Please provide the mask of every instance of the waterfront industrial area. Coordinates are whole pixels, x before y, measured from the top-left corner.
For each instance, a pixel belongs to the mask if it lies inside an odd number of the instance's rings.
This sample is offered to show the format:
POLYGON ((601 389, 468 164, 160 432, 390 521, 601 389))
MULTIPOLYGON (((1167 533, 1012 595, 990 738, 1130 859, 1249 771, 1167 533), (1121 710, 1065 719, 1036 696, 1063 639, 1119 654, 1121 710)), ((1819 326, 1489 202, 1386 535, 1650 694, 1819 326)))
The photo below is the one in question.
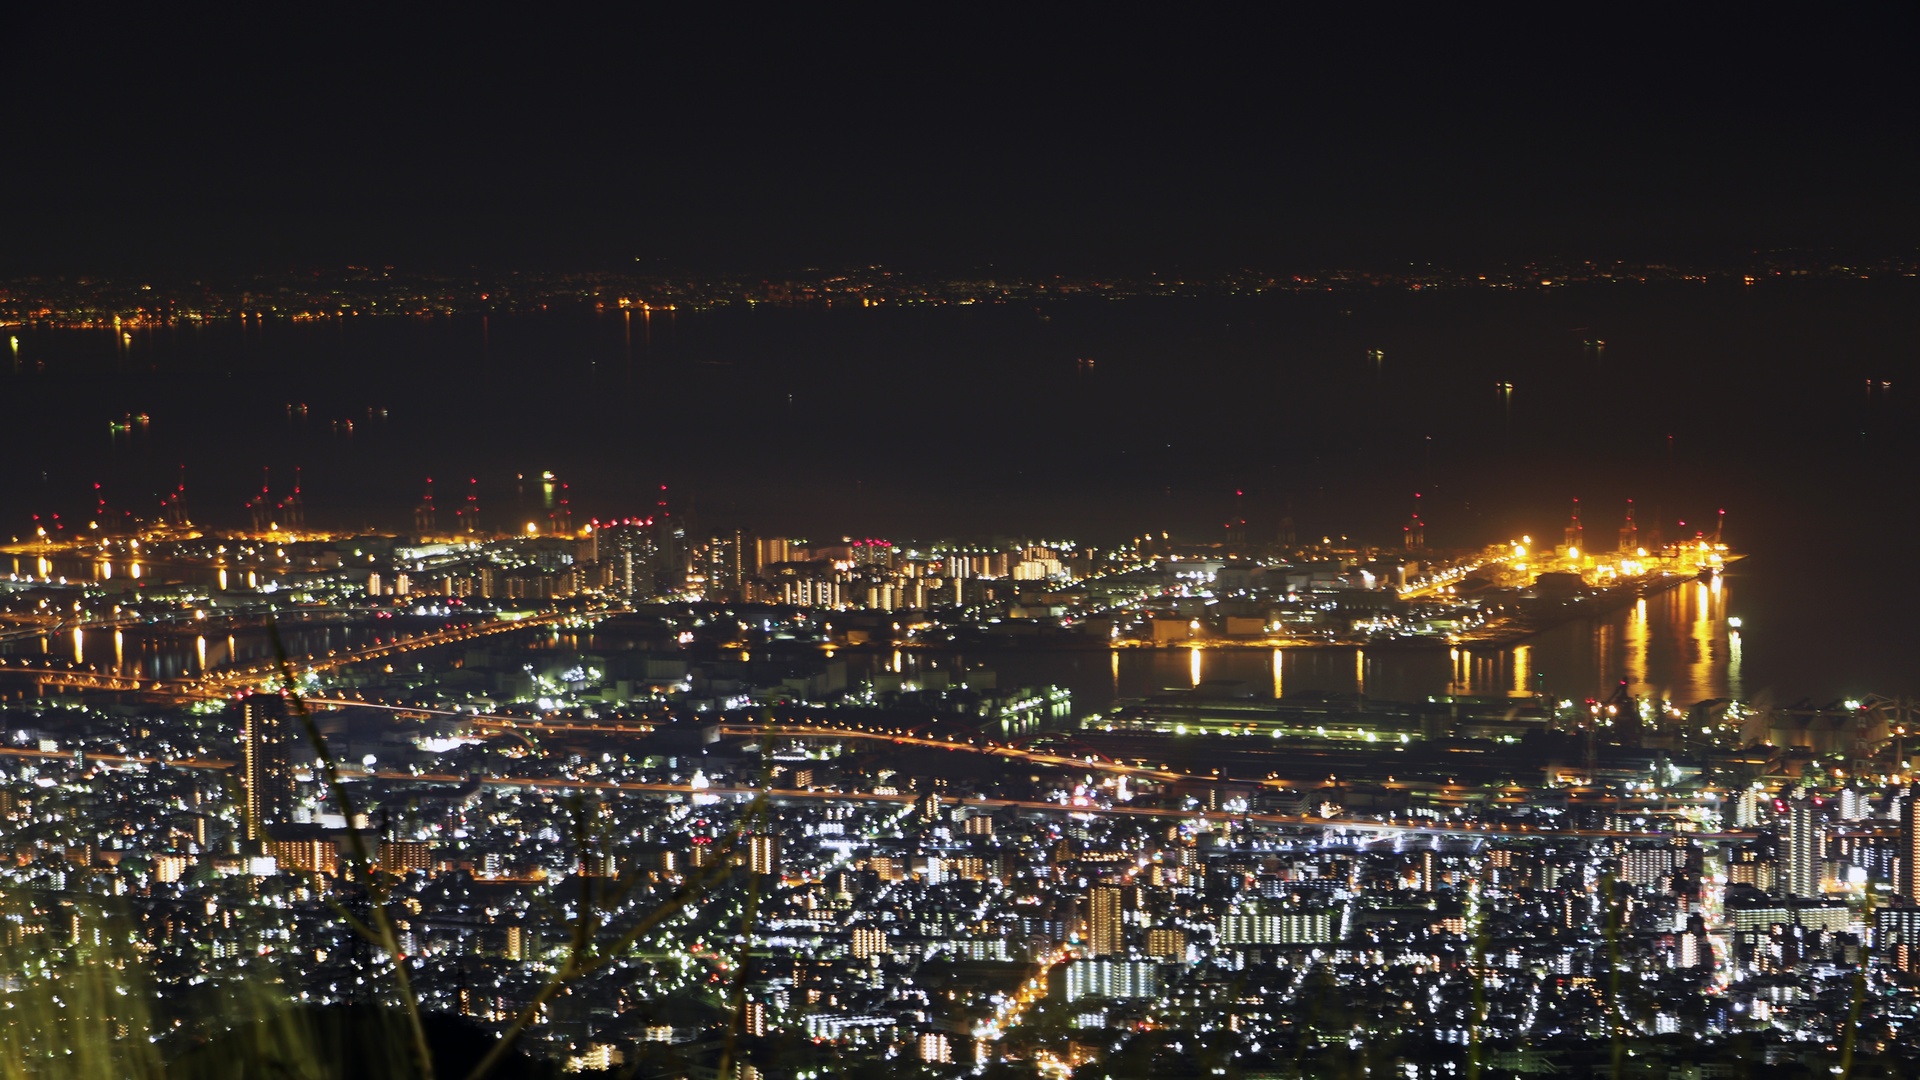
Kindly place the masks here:
MULTIPOLYGON (((1518 642, 1558 623, 1692 589, 1710 604, 1736 554, 1716 529, 1674 539, 1640 535, 1629 509, 1606 542, 1588 542, 1576 508, 1555 544, 1524 536, 1479 551, 1427 551, 1417 510, 1399 547, 1188 542, 1148 534, 1104 550, 1062 540, 928 543, 691 535, 672 513, 576 525, 557 511, 508 534, 440 528, 429 494, 410 537, 302 531, 297 503, 262 510, 259 532, 202 533, 182 513, 132 532, 86 525, 19 543, 0 587, 0 809, 9 837, 7 943, 20 949, 127 948, 186 1003, 222 984, 271 978, 299 1001, 334 1007, 411 995, 573 1071, 751 1069, 772 1077, 858 1061, 949 1076, 1003 1069, 1100 1076, 1172 1061, 1211 1061, 1218 1075, 1313 1075, 1349 1067, 1415 1076, 1617 1070, 1626 1056, 1680 1070, 1727 1058, 1820 1071, 1849 1058, 1897 1059, 1920 1004, 1908 703, 1884 698, 1778 708, 1612 692, 1563 695, 1514 670, 1494 693, 1460 685, 1413 701, 1203 677, 1203 659, 1222 651, 1366 650, 1462 651, 1518 642), (1173 653, 1191 657, 1191 679, 1088 703, 1057 682, 1004 680, 995 668, 1038 653, 1078 661, 1173 653), (341 919, 342 902, 386 918, 341 919)), ((161 999, 152 1039, 208 1038, 203 1011, 161 999)))

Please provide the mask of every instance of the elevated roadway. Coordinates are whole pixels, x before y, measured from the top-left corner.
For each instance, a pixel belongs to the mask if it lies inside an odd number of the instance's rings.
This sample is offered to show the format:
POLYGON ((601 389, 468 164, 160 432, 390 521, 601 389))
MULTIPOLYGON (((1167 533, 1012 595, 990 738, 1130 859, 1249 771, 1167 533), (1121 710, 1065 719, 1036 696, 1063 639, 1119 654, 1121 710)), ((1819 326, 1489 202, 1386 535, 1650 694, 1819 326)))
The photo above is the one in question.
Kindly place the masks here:
MULTIPOLYGON (((985 809, 1073 815, 1127 816, 1185 820, 1205 819, 1293 829, 1344 832, 1381 837, 1416 836, 1539 839, 1561 838, 1672 839, 1675 830, 1540 829, 1524 824, 1473 822, 1394 822, 1353 815, 1296 815, 1256 812, 1208 812, 1176 808, 989 798, 956 799, 954 804, 985 809)), ((704 796, 735 799, 765 796, 776 802, 799 804, 830 802, 910 803, 919 796, 816 789, 788 789, 635 781, 603 781, 556 777, 469 776, 451 773, 341 770, 342 779, 435 784, 460 784, 613 794, 704 796)), ((79 755, 81 762, 113 767, 233 768, 234 762, 214 759, 171 759, 86 752, 79 755)), ((930 748, 973 751, 1046 763, 1056 755, 1034 755, 1004 747, 986 747, 931 739, 858 733, 860 737, 887 739, 930 748)), ((422 710, 337 699, 313 699, 310 704, 374 708, 394 712, 435 712, 472 718, 446 710, 422 710)), ((0 748, 0 756, 75 761, 75 753, 21 748, 0 748)), ((1130 774, 1203 781, 1209 777, 1112 764, 1130 774)), ((776 725, 724 725, 752 735, 783 734, 776 725)), ((1704 841, 1744 838, 1747 834, 1691 832, 1683 834, 1704 841)), ((514 730, 539 731, 539 727, 517 718, 491 718, 511 722, 514 730)), ((809 733, 845 736, 843 731, 785 725, 809 733)), ((1089 768, 1080 758, 1058 758, 1063 767, 1089 768)), ((632 735, 632 729, 613 729, 632 735)))

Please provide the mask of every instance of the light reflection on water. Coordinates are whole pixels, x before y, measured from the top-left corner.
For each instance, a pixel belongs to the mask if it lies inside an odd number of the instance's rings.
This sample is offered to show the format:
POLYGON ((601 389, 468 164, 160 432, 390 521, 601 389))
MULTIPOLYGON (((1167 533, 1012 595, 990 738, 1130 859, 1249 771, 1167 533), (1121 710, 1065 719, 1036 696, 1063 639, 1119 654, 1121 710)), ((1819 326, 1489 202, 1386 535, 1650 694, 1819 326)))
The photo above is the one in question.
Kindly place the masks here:
MULTIPOLYGON (((151 679, 179 678, 237 663, 242 665, 274 659, 275 651, 271 635, 263 629, 249 629, 210 637, 195 630, 160 626, 132 626, 121 629, 105 628, 66 632, 50 637, 44 635, 0 645, 0 655, 45 655, 105 669, 108 655, 112 656, 111 671, 151 679)), ((346 625, 283 627, 280 635, 289 656, 323 655, 330 650, 363 646, 393 633, 346 625)))
MULTIPOLYGON (((1073 690, 1076 713, 1098 708, 1116 699, 1204 685, 1256 699, 1313 691, 1364 695, 1383 700, 1415 700, 1436 694, 1496 696, 1539 689, 1565 698, 1608 697, 1624 678, 1631 694, 1688 705, 1703 699, 1739 696, 1744 692, 1741 638, 1725 621, 1734 584, 1725 583, 1686 583, 1594 619, 1574 620, 1512 647, 1255 649, 982 650, 959 656, 938 649, 844 655, 855 678, 868 666, 912 673, 929 664, 949 669, 955 660, 996 671, 1001 689, 1055 683, 1073 690)), ((132 627, 37 637, 8 644, 0 652, 48 654, 101 665, 110 654, 115 671, 152 678, 174 678, 230 664, 268 660, 274 653, 270 636, 257 629, 214 636, 159 627, 132 627)), ((366 644, 376 632, 352 625, 289 627, 283 631, 287 651, 296 657, 366 644)), ((569 636, 566 647, 591 650, 606 644, 569 636)))
MULTIPOLYGON (((149 564, 130 560, 119 565, 108 559, 35 556, 0 556, 0 573, 73 582, 110 582, 123 572, 130 579, 143 580, 148 576, 149 564)), ((163 568, 166 582, 217 586, 223 590, 229 587, 226 569, 197 564, 172 564, 163 568)), ((248 588, 257 587, 253 571, 248 572, 248 588)))
POLYGON ((1624 678, 1630 694, 1684 704, 1743 694, 1740 640, 1725 622, 1733 585, 1724 581, 1717 585, 1688 582, 1595 618, 1570 621, 1514 646, 1394 648, 1384 646, 1300 649, 1116 649, 1105 655, 1098 652, 978 651, 964 657, 968 665, 995 669, 1001 687, 1053 682, 1073 689, 1076 713, 1100 707, 1115 699, 1201 685, 1259 699, 1313 691, 1364 695, 1381 700, 1416 700, 1438 694, 1493 696, 1538 691, 1573 699, 1610 696, 1624 678))

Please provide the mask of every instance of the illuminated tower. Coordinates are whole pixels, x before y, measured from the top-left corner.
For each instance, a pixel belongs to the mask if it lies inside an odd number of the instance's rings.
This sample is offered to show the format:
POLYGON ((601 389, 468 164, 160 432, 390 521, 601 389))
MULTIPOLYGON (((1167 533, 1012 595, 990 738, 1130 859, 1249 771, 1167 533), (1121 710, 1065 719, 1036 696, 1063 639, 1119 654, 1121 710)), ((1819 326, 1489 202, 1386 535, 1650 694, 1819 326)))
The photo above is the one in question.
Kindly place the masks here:
POLYGON ((186 502, 185 467, 183 463, 180 467, 180 478, 175 490, 163 502, 166 524, 176 528, 186 528, 190 523, 187 515, 186 502))
POLYGON ((1565 548, 1570 553, 1584 551, 1583 530, 1578 511, 1578 499, 1574 498, 1570 520, 1565 530, 1565 548))
POLYGON ((748 570, 754 541, 743 530, 735 528, 723 548, 724 560, 722 568, 726 589, 730 598, 735 601, 746 601, 748 570))
POLYGON ((1095 885, 1088 892, 1088 952, 1094 957, 1120 955, 1124 952, 1123 925, 1123 892, 1119 887, 1095 885))
POLYGON ((1420 502, 1420 493, 1414 493, 1414 502, 1409 523, 1406 527, 1406 547, 1408 551, 1419 551, 1424 550, 1425 543, 1424 536, 1424 524, 1419 512, 1420 502))
POLYGON ((1779 865, 1776 874, 1776 887, 1783 896, 1790 898, 1813 898, 1819 896, 1824 859, 1824 837, 1820 817, 1822 801, 1800 789, 1788 801, 1781 820, 1779 865))
POLYGON ((270 470, 263 466, 263 481, 262 488, 246 505, 249 512, 253 534, 260 535, 266 533, 270 518, 270 470))
POLYGON ((426 478, 425 490, 422 501, 415 509, 415 529, 423 538, 433 533, 436 525, 436 516, 433 498, 433 479, 426 478))
POLYGON ((682 592, 686 586, 686 565, 682 543, 685 537, 679 523, 671 516, 667 499, 667 485, 661 484, 655 515, 652 519, 653 543, 651 552, 654 562, 652 573, 656 595, 670 596, 682 592))
POLYGON ((479 510, 477 494, 477 478, 470 478, 465 506, 458 512, 461 529, 469 535, 477 534, 479 530, 479 510))
POLYGON ((1617 550, 1624 554, 1634 554, 1639 546, 1637 526, 1635 522, 1633 502, 1630 498, 1627 502, 1625 519, 1619 533, 1617 550))
POLYGON ((743 529, 735 529, 730 532, 712 537, 706 546, 705 557, 706 594, 709 599, 740 601, 747 599, 747 584, 758 568, 756 540, 743 529))
POLYGON ((239 700, 242 783, 247 837, 251 840, 263 839, 268 830, 290 820, 293 801, 293 784, 291 754, 292 734, 285 697, 272 693, 250 693, 239 700))
POLYGON ((295 467, 295 482, 291 494, 279 504, 280 516, 280 524, 289 531, 295 531, 304 525, 304 504, 301 483, 301 467, 295 467))

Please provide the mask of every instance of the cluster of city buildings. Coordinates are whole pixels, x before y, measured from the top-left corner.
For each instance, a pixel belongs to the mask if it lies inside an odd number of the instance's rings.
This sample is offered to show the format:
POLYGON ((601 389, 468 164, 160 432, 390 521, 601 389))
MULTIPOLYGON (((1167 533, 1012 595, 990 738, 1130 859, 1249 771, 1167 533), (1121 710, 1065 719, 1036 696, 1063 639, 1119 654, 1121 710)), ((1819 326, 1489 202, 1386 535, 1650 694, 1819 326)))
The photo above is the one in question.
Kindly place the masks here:
MULTIPOLYGON (((528 1047, 575 1071, 749 1069, 771 1078, 856 1060, 950 1076, 1008 1067, 1124 1073, 1161 1060, 1210 1061, 1225 1075, 1322 1075, 1338 1061, 1410 1076, 1546 1074, 1603 1067, 1615 1052, 1702 1076, 1731 1059, 1820 1070, 1849 1054, 1898 1058, 1920 1023, 1920 813, 1899 701, 1763 710, 1732 702, 1566 701, 1532 690, 1393 703, 1344 694, 1253 695, 1216 681, 1089 708, 1055 685, 1001 685, 994 650, 1077 642, 1102 648, 1364 638, 1415 618, 1442 624, 1602 602, 1660 554, 1516 544, 1459 554, 1305 547, 1247 555, 1146 537, 1104 552, 1060 540, 929 544, 694 535, 669 514, 576 527, 557 519, 509 536, 439 535, 424 507, 421 537, 209 536, 181 527, 19 549, 0 595, 9 627, 0 647, 0 946, 34 958, 111 955, 163 988, 150 1037, 187 1045, 210 1034, 190 988, 265 984, 310 1007, 392 1004, 402 996, 495 1033, 528 1019, 528 1047), (392 938, 364 933, 377 906, 392 938), (605 963, 572 963, 587 940, 605 963)), ((1641 584, 1712 571, 1731 554, 1707 539, 1680 546, 1641 584)))
MULTIPOLYGON (((1530 792, 1531 803, 1465 800, 1451 812, 1357 813, 1339 784, 1302 784, 1294 796, 1090 759, 991 756, 915 743, 876 712, 817 719, 803 734, 752 719, 479 736, 421 716, 378 716, 261 691, 218 706, 137 715, 70 704, 7 712, 0 813, 7 824, 5 945, 66 947, 120 933, 161 986, 272 977, 299 1001, 341 1005, 391 996, 387 957, 333 910, 368 902, 367 876, 378 879, 420 1002, 498 1030, 539 1002, 534 1046, 577 1069, 711 1053, 729 1036, 776 1076, 792 1042, 961 1072, 1003 1058, 1077 1065, 1126 1055, 1129 1044, 1180 1035, 1224 1048, 1245 1072, 1286 1071, 1342 1047, 1388 1069, 1436 1070, 1470 1052, 1506 1072, 1555 1072, 1622 1038, 1640 1054, 1706 1061, 1729 1039, 1759 1037, 1767 1062, 1825 1062, 1841 1038, 1863 1053, 1895 1053, 1920 1006, 1920 789, 1776 755, 1746 787, 1709 791, 1699 774, 1530 792), (541 999, 573 943, 582 902, 594 906, 595 932, 624 950, 559 997, 541 999), (339 773, 331 784, 310 732, 325 738, 339 773)), ((184 1035, 205 1018, 168 1016, 184 1035)))

